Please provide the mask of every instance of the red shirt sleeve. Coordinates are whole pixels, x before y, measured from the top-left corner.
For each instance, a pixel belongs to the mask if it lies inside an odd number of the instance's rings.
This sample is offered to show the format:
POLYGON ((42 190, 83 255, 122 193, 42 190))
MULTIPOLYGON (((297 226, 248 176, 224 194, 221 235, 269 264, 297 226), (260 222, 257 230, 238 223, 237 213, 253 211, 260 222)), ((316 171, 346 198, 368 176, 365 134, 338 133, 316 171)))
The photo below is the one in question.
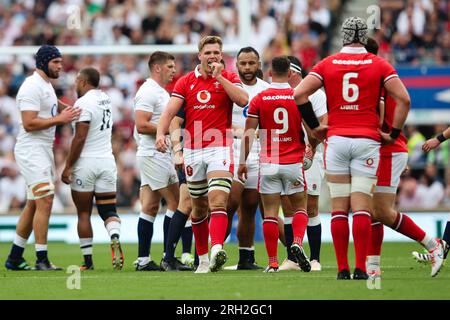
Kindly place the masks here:
POLYGON ((182 99, 184 100, 185 99, 186 91, 186 89, 185 91, 187 81, 186 80, 187 77, 186 76, 179 78, 175 85, 171 95, 182 99))
POLYGON ((380 59, 380 63, 379 64, 381 73, 385 83, 389 80, 396 77, 398 78, 398 76, 397 72, 390 63, 383 59, 380 59))
POLYGON ((239 85, 241 88, 242 86, 242 82, 237 74, 233 72, 227 72, 224 76, 231 82, 234 84, 239 85))
POLYGON ((324 59, 319 62, 313 67, 309 73, 309 75, 312 75, 318 78, 323 82, 326 60, 324 59))
POLYGON ((248 114, 247 112, 248 117, 259 118, 261 101, 260 95, 258 94, 252 99, 249 105, 248 114))

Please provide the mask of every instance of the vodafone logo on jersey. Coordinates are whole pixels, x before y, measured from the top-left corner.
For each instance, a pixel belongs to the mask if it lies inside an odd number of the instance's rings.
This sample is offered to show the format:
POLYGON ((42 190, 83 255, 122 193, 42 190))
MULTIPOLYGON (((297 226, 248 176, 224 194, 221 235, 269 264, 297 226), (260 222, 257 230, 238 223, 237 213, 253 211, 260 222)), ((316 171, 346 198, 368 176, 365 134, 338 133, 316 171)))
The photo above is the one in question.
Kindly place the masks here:
POLYGON ((202 90, 197 93, 197 100, 201 103, 205 104, 209 102, 211 98, 211 94, 206 90, 202 90))

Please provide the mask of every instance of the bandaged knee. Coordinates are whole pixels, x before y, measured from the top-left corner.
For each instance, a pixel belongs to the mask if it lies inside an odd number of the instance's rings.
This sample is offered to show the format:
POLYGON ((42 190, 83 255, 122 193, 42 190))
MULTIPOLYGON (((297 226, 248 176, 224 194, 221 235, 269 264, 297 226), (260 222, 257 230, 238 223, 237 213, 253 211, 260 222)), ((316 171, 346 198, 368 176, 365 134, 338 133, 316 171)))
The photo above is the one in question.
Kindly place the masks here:
POLYGON ((54 184, 50 182, 42 182, 34 184, 33 184, 28 187, 27 194, 27 199, 32 200, 34 200, 46 197, 54 194, 55 188, 54 184))
POLYGON ((225 193, 230 193, 232 184, 232 178, 224 177, 219 177, 215 178, 212 178, 208 180, 208 182, 209 192, 217 190, 227 192, 225 193))
POLYGON ((204 196, 206 196, 208 192, 208 184, 209 183, 205 182, 199 184, 195 184, 188 182, 187 182, 189 193, 192 199, 193 198, 198 198, 204 196))
POLYGON ((329 187, 330 193, 331 198, 345 197, 349 197, 350 196, 351 186, 349 183, 337 183, 329 182, 327 183, 329 187))
POLYGON ((117 213, 116 206, 116 196, 114 195, 110 195, 106 196, 96 196, 96 203, 98 211, 98 213, 102 220, 105 221, 110 218, 113 217, 119 217, 117 213))
POLYGON ((356 177, 352 177, 351 189, 351 193, 356 192, 360 192, 372 196, 375 186, 377 182, 377 178, 368 177, 360 176, 354 176, 356 177))

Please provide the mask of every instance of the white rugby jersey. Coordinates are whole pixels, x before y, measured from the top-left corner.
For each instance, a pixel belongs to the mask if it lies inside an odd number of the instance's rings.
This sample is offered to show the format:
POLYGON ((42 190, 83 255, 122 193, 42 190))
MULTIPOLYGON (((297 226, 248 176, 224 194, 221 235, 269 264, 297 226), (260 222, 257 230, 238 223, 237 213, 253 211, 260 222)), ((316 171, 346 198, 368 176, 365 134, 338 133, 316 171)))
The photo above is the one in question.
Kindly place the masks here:
POLYGON ((233 104, 232 124, 245 128, 245 124, 247 117, 247 113, 249 106, 251 100, 259 93, 268 88, 269 88, 270 84, 261 79, 257 78, 257 81, 255 85, 250 86, 243 83, 243 87, 248 94, 249 94, 249 98, 248 103, 244 108, 240 107, 235 104, 233 104))
MULTIPOLYGON (((32 75, 26 78, 24 82, 20 87, 16 99, 16 103, 19 111, 38 111, 38 118, 48 119, 57 115, 58 105, 57 97, 54 89, 51 83, 46 81, 35 71, 32 75)), ((47 129, 30 132, 26 132, 23 125, 21 116, 19 122, 20 126, 19 133, 17 137, 17 147, 31 147, 36 144, 47 145, 52 148, 55 135, 55 126, 47 129)))
MULTIPOLYGON (((135 111, 139 110, 152 113, 150 123, 157 125, 162 114, 169 101, 170 97, 169 93, 155 81, 149 77, 141 86, 136 94, 134 101, 134 107, 135 111)), ((156 150, 156 135, 140 134, 137 131, 135 126, 134 136, 138 145, 137 156, 152 156, 156 150)))
MULTIPOLYGON (((326 95, 323 90, 318 90, 315 92, 310 96, 308 98, 312 105, 315 114, 317 118, 319 118, 324 115, 327 114, 327 102, 326 95)), ((320 143, 316 148, 315 158, 316 157, 323 157, 323 152, 324 150, 323 143, 320 143)), ((305 136, 305 142, 308 143, 308 138, 307 133, 304 127, 303 128, 305 136)))
POLYGON ((112 109, 110 96, 98 89, 91 89, 75 102, 74 107, 77 107, 81 109, 81 114, 79 118, 76 122, 90 121, 88 134, 82 151, 80 157, 113 158, 111 138, 112 138, 112 127, 113 123, 112 118, 112 109))

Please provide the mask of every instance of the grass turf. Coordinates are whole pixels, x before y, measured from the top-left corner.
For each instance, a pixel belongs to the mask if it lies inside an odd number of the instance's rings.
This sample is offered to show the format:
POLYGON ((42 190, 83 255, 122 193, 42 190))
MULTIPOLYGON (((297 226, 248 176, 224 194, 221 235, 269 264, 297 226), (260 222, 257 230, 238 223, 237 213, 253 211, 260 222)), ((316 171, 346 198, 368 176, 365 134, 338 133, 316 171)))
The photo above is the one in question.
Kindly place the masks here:
MULTIPOLYGON (((132 264, 137 254, 137 244, 127 244, 123 246, 125 257, 125 265, 122 271, 112 271, 109 244, 95 244, 94 249, 94 258, 95 270, 81 272, 81 289, 68 289, 67 285, 69 274, 64 271, 41 272, 37 271, 18 272, 5 270, 4 263, 6 256, 5 251, 9 249, 9 244, 1 243, 2 257, 0 271, 0 299, 210 299, 217 300, 240 299, 345 299, 353 300, 360 299, 450 299, 450 272, 445 265, 436 278, 430 278, 430 267, 418 264, 411 257, 411 251, 421 249, 418 245, 411 243, 387 243, 383 245, 381 290, 368 289, 366 281, 336 281, 337 272, 333 248, 331 244, 323 244, 321 259, 323 271, 306 273, 290 271, 271 274, 265 274, 260 271, 224 271, 200 275, 189 272, 168 273, 158 272, 135 272, 132 264)), ((50 243, 49 247, 50 259, 56 264, 65 268, 81 263, 82 259, 79 246, 59 243, 50 243)), ((236 264, 238 258, 237 245, 227 243, 226 247, 229 259, 226 265, 236 264)), ((261 266, 265 266, 266 258, 264 245, 260 242, 256 247, 256 258, 261 266)), ((162 253, 162 245, 154 244, 152 248, 152 255, 158 264, 162 253)), ((31 265, 34 261, 33 245, 28 245, 24 256, 31 265)), ((279 251, 280 263, 285 255, 285 249, 280 244, 279 251)), ((353 252, 349 261, 353 265, 353 252)))

